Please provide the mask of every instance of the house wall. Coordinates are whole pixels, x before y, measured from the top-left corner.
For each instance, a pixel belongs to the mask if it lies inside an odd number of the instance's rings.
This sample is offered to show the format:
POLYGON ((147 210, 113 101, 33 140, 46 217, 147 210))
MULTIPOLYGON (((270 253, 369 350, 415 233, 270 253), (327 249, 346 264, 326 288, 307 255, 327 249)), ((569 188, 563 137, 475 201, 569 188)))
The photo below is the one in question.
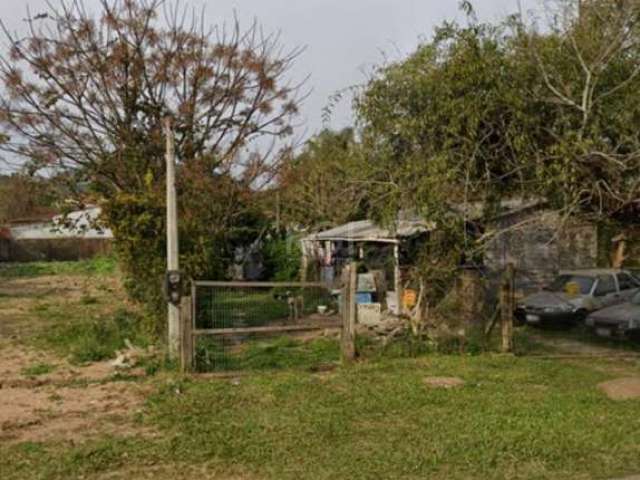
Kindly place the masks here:
POLYGON ((587 223, 566 223, 555 213, 540 211, 529 211, 506 217, 494 226, 496 232, 500 232, 490 244, 485 257, 485 263, 489 270, 497 274, 503 270, 507 263, 514 263, 517 272, 516 287, 520 290, 534 290, 549 282, 559 270, 590 268, 598 267, 598 231, 595 225, 587 223))

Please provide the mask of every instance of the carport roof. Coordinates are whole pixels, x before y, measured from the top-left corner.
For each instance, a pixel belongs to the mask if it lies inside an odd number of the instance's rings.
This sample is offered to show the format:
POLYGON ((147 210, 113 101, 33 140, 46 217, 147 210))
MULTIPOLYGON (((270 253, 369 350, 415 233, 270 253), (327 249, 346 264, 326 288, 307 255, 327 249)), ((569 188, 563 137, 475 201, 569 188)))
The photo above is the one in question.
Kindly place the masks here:
POLYGON ((434 230, 434 224, 421 220, 400 220, 397 224, 397 228, 394 230, 376 225, 372 220, 363 220, 348 223, 322 232, 310 235, 304 241, 336 241, 361 242, 398 243, 402 238, 406 238, 425 233, 434 230))

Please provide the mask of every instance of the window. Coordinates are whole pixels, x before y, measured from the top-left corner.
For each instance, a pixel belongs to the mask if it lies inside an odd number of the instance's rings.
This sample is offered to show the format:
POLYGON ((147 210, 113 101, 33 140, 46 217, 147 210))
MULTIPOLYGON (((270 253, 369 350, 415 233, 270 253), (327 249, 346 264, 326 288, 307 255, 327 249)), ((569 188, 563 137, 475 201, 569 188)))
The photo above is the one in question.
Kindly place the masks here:
POLYGON ((573 283, 579 286, 580 293, 585 295, 590 293, 594 282, 593 278, 585 276, 573 275, 560 275, 545 289, 554 292, 565 292, 569 283, 573 283))
POLYGON ((638 288, 638 281, 627 273, 618 273, 618 282, 620 285, 620 290, 630 290, 634 288, 638 288))
POLYGON ((638 288, 638 284, 636 280, 630 275, 625 273, 618 274, 618 279, 620 290, 628 290, 638 288))
POLYGON ((604 296, 612 293, 616 293, 616 289, 614 277, 611 275, 603 275, 598 278, 598 284, 595 292, 595 296, 604 296))

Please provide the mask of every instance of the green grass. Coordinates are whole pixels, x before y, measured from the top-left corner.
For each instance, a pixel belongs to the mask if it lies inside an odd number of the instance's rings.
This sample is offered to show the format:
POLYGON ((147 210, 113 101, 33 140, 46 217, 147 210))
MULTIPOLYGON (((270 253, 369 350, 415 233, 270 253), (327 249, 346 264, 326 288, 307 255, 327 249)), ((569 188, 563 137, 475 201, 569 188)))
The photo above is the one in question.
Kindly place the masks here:
POLYGON ((283 288, 254 290, 248 289, 211 289, 201 287, 198 292, 198 313, 197 324, 199 328, 225 328, 263 326, 278 321, 287 321, 290 315, 290 308, 287 302, 287 292, 291 291, 293 296, 304 298, 304 314, 308 315, 315 312, 319 304, 331 306, 332 301, 325 289, 281 289, 283 288))
MULTIPOLYGON (((149 401, 140 422, 161 431, 154 439, 106 438, 78 445, 30 444, 0 447, 0 470, 11 473, 4 478, 93 478, 96 474, 123 470, 123 477, 144 473, 149 465, 178 464, 190 468, 222 472, 219 478, 232 477, 234 472, 244 472, 240 478, 281 479, 396 479, 552 479, 613 478, 640 472, 640 401, 612 402, 595 387, 610 376, 591 367, 550 361, 482 355, 477 357, 433 356, 416 359, 380 360, 321 374, 292 371, 252 375, 232 381, 181 380, 163 381, 149 401), (424 376, 458 376, 467 382, 463 388, 438 391, 424 386, 424 376)), ((174 473, 155 478, 183 478, 174 473)))
POLYGON ((28 377, 34 377, 48 374, 52 372, 55 368, 55 366, 47 363, 37 363, 23 369, 21 373, 28 377))
MULTIPOLYGON (((338 355, 338 342, 324 338, 308 341, 275 337, 231 348, 233 363, 246 374, 226 381, 184 377, 168 371, 147 381, 153 391, 135 422, 145 431, 158 433, 141 438, 127 425, 128 436, 112 435, 85 440, 12 443, 0 440, 0 477, 4 480, 98 478, 150 478, 172 480, 192 478, 293 479, 426 479, 437 480, 488 479, 610 479, 640 473, 640 400, 612 402, 596 386, 601 382, 615 377, 640 375, 640 364, 593 359, 578 363, 485 354, 474 348, 465 355, 441 355, 411 341, 398 341, 351 367, 340 367, 330 371, 315 368, 335 361, 338 355), (425 376, 456 376, 466 381, 465 387, 449 390, 429 389, 424 382, 425 376)), ((33 343, 81 362, 111 357, 127 338, 142 346, 148 342, 142 317, 122 305, 114 293, 98 289, 74 300, 46 296, 32 305, 31 315, 37 332, 33 343)), ((541 347, 526 329, 519 329, 516 341, 521 354, 538 352, 541 347)), ((50 366, 36 363, 24 369, 24 375, 43 375, 50 366)), ((275 305, 269 293, 261 305, 275 305)), ((361 349, 375 352, 373 346, 364 343, 361 349)), ((243 303, 240 295, 232 301, 243 303)), ((216 353, 216 344, 207 350, 216 353)))
POLYGON ((22 263, 0 264, 0 278, 31 278, 41 276, 68 275, 109 275, 114 273, 116 269, 116 263, 115 258, 108 256, 104 256, 87 260, 67 262, 38 262, 22 263))
POLYGON ((81 299, 80 304, 74 307, 57 305, 34 309, 37 315, 47 318, 50 324, 48 328, 42 330, 33 339, 35 344, 43 348, 53 350, 75 363, 83 363, 100 361, 114 357, 116 351, 124 348, 127 339, 137 346, 149 346, 151 336, 145 332, 145 322, 142 316, 125 308, 120 308, 113 312, 92 315, 89 307, 82 308, 84 304, 81 299))
POLYGON ((312 369, 340 361, 340 348, 337 340, 324 338, 320 338, 310 341, 301 341, 287 336, 269 339, 249 340, 237 345, 230 344, 229 340, 217 338, 202 338, 198 344, 196 351, 196 365, 199 371, 203 372, 224 371, 249 371, 279 369, 312 369))
MULTIPOLYGON (((52 351, 77 363, 93 362, 113 358, 116 351, 124 348, 126 339, 139 346, 148 346, 152 341, 150 322, 134 308, 126 305, 123 298, 123 293, 111 286, 110 279, 115 273, 115 261, 111 258, 104 257, 80 262, 61 262, 14 264, 0 269, 0 274, 10 279, 35 277, 45 275, 84 275, 82 294, 78 297, 61 295, 54 289, 49 292, 31 291, 26 283, 22 294, 16 293, 12 296, 20 296, 22 306, 33 317, 32 326, 27 333, 22 334, 23 340, 38 348, 52 351)), ((55 281, 51 281, 52 288, 56 285, 55 281)))

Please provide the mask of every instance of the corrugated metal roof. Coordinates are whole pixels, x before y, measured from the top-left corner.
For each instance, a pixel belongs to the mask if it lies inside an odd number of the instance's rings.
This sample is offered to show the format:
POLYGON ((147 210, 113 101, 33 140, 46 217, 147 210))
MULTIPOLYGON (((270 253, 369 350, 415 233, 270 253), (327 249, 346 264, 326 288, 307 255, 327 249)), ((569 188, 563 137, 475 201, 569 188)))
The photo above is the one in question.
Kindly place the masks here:
MULTIPOLYGON (((419 217, 409 211, 399 213, 396 232, 382 227, 369 220, 355 221, 306 237, 304 241, 361 241, 395 243, 400 239, 435 230, 435 223, 419 219, 419 217)), ((502 200, 500 207, 500 212, 497 218, 501 218, 535 208, 543 206, 545 202, 536 198, 527 199, 519 198, 502 200)), ((466 204, 456 204, 453 209, 466 216, 469 221, 481 219, 485 203, 479 202, 471 202, 466 204)))
POLYGON ((323 232, 311 235, 305 238, 306 241, 362 241, 388 243, 395 243, 400 239, 431 231, 434 229, 434 225, 429 222, 417 220, 402 220, 398 222, 395 231, 376 225, 372 220, 362 220, 348 223, 323 232))

